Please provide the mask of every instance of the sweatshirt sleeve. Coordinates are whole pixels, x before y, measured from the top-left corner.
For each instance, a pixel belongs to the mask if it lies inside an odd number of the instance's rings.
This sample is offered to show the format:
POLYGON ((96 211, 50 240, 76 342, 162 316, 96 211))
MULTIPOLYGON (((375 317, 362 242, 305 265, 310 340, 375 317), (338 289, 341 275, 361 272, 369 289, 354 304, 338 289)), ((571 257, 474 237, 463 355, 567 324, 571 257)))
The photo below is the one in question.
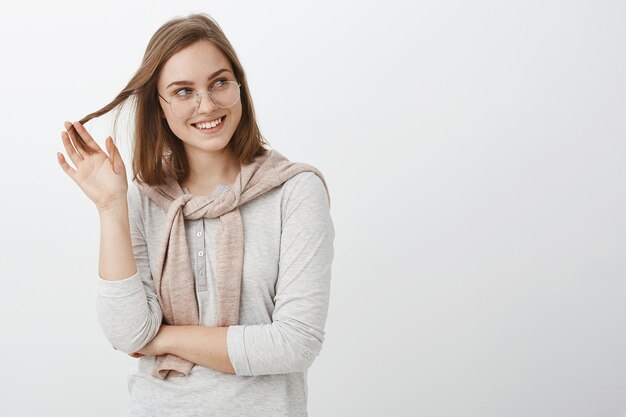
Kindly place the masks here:
POLYGON ((128 200, 129 204, 129 220, 133 254, 137 268, 137 273, 130 277, 118 281, 104 280, 98 274, 97 297, 97 318, 106 337, 115 349, 128 353, 133 353, 139 350, 151 341, 157 333, 161 325, 162 319, 162 311, 155 292, 149 265, 147 248, 143 224, 141 220, 141 202, 138 188, 133 183, 129 188, 128 200))
POLYGON ((334 255, 333 241, 335 233, 329 210, 329 200, 323 183, 317 175, 310 171, 293 176, 293 186, 286 190, 283 202, 282 227, 279 266, 272 323, 267 324, 230 326, 227 333, 228 354, 236 374, 250 376, 299 372, 308 368, 321 350, 329 301, 331 266, 334 255))

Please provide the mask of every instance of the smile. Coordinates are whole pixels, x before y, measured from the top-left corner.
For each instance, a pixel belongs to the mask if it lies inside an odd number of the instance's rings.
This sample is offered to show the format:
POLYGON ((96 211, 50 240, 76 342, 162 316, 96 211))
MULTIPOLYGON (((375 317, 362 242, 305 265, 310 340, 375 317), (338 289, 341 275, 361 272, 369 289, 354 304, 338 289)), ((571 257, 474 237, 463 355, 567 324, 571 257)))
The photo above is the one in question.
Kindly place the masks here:
POLYGON ((223 121, 226 116, 221 117, 221 118, 211 121, 196 123, 192 124, 195 128, 201 131, 206 132, 211 132, 216 131, 220 129, 223 121))

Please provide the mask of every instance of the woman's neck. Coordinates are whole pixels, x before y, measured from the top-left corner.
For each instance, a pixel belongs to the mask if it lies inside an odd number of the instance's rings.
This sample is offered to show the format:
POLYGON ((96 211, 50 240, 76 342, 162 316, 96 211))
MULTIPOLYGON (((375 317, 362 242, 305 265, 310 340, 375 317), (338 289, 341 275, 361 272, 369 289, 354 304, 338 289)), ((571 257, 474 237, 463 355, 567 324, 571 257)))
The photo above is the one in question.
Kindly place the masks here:
POLYGON ((191 155, 187 155, 189 166, 189 172, 187 177, 181 182, 181 186, 187 188, 190 193, 197 195, 210 195, 219 184, 225 184, 229 185, 234 183, 240 171, 240 164, 238 160, 228 149, 223 152, 217 153, 195 153, 191 155))

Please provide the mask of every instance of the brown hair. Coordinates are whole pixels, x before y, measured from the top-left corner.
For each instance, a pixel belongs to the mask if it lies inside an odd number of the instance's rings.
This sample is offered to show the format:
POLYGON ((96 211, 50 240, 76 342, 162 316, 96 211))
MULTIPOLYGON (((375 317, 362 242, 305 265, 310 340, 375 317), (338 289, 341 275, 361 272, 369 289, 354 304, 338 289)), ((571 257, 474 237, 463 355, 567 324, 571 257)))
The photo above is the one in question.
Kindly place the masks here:
MULTIPOLYGON (((252 100, 247 85, 245 73, 232 46, 217 23, 206 14, 193 14, 186 17, 172 19, 161 26, 152 37, 148 44, 140 67, 124 89, 108 104, 101 109, 86 116, 80 122, 81 124, 105 114, 123 104, 128 98, 133 97, 135 116, 135 130, 133 152, 133 178, 152 186, 165 184, 167 176, 174 176, 179 182, 187 177, 189 170, 188 162, 181 142, 170 129, 165 119, 160 117, 161 108, 158 102, 157 81, 161 70, 165 62, 176 53, 200 40, 207 40, 213 43, 229 60, 237 80, 241 85, 242 117, 228 145, 235 156, 244 164, 252 162, 256 156, 262 155, 268 150, 263 146, 268 143, 262 136, 256 122, 252 100)), ((80 147, 90 154, 93 152, 74 131, 73 135, 80 147)))

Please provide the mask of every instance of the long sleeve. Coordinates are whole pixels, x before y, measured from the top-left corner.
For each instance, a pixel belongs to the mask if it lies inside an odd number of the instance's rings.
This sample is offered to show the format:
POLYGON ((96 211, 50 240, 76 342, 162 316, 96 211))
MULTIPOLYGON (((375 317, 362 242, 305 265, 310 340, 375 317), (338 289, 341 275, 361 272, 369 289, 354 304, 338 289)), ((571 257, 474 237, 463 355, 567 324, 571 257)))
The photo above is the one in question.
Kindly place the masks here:
POLYGON ((129 208, 129 221, 133 253, 136 261, 137 271, 135 275, 119 281, 111 281, 105 280, 98 276, 97 297, 97 317, 105 335, 114 348, 127 353, 132 353, 139 350, 152 340, 159 330, 162 320, 162 312, 154 288, 148 260, 148 252, 140 212, 141 208, 138 189, 132 184, 128 194, 129 208))
POLYGON ((334 255, 333 241, 335 233, 329 210, 329 203, 323 183, 317 175, 307 172, 293 178, 299 178, 294 185, 284 196, 282 204, 282 226, 279 265, 272 323, 255 325, 242 325, 230 326, 227 335, 228 354, 237 375, 255 375, 282 374, 303 371, 309 367, 320 351, 324 340, 324 328, 328 310, 332 262, 334 255))

